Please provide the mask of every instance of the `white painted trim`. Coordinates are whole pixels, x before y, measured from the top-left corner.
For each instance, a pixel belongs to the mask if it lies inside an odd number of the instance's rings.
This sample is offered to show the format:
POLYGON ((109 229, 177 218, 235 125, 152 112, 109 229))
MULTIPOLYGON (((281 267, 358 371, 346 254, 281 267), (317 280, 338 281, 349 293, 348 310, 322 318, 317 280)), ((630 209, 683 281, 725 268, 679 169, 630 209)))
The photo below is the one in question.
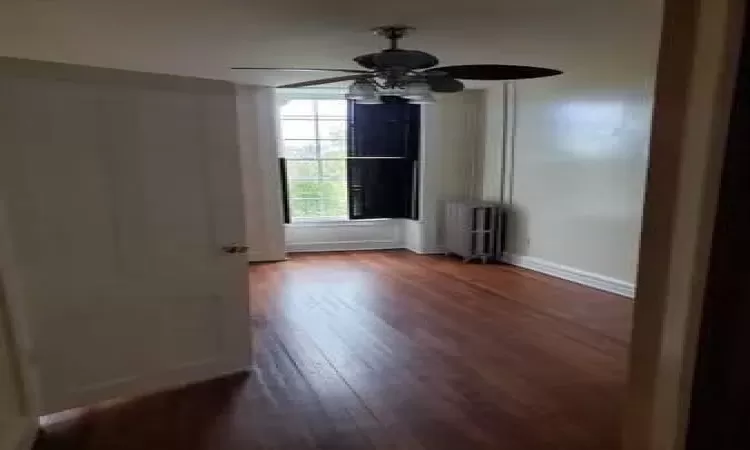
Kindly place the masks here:
POLYGON ((369 219, 365 220, 313 220, 293 222, 285 225, 285 227, 296 228, 308 228, 331 227, 350 227, 354 226, 359 227, 369 227, 387 224, 395 219, 369 219))
POLYGON ((285 258, 285 256, 280 258, 269 258, 264 252, 256 250, 249 250, 247 253, 247 263, 272 262, 283 261, 285 258))
POLYGON ((278 128, 275 99, 273 89, 255 86, 236 85, 236 109, 239 161, 242 174, 242 181, 245 215, 245 242, 253 251, 247 255, 248 261, 284 260, 284 243, 282 197, 278 159, 278 128))
POLYGON ((282 101, 298 99, 305 100, 326 100, 330 99, 337 100, 345 99, 345 96, 348 90, 346 87, 330 87, 326 88, 276 88, 275 91, 278 99, 282 101))
POLYGON ((406 248, 409 250, 414 253, 422 255, 437 255, 437 254, 441 255, 445 254, 445 252, 444 248, 440 247, 436 247, 432 248, 406 248))
POLYGON ((287 253, 313 252, 346 251, 371 250, 381 250, 400 249, 404 248, 401 242, 390 240, 369 240, 365 241, 348 241, 326 242, 315 242, 291 244, 287 245, 287 253))
POLYGON ((420 249, 416 247, 409 245, 409 242, 407 241, 402 248, 416 254, 422 254, 420 249))
POLYGON ((629 298, 634 298, 635 294, 635 284, 627 282, 603 275, 574 268, 547 261, 542 259, 527 256, 523 256, 504 253, 502 260, 507 263, 517 266, 576 283, 629 298))
POLYGON ((249 355, 243 354, 235 357, 219 360, 208 361, 204 364, 190 364, 170 370, 159 373, 147 379, 143 377, 135 376, 124 377, 110 382, 97 383, 77 389, 73 394, 76 402, 72 404, 65 399, 61 400, 53 398, 43 411, 44 416, 48 417, 60 412, 80 407, 97 404, 107 400, 122 398, 130 398, 164 391, 177 389, 197 383, 217 379, 236 374, 247 372, 252 362, 249 355))

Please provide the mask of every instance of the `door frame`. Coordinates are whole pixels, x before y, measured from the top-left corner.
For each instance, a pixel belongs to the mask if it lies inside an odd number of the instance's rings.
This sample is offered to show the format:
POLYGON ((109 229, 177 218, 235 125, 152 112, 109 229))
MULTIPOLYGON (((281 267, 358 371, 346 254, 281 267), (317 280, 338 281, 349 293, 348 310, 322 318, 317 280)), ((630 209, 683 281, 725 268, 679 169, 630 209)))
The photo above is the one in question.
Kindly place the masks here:
POLYGON ((700 325, 721 173, 744 20, 744 0, 664 0, 664 17, 657 79, 649 165, 645 200, 630 356, 629 390, 624 413, 623 450, 680 450, 684 448, 700 325))
POLYGON ((699 449, 727 450, 750 447, 747 431, 750 371, 747 355, 746 345, 750 337, 750 291, 748 287, 748 253, 750 249, 750 202, 748 196, 750 185, 750 154, 747 150, 747 144, 750 139, 750 129, 747 125, 750 113, 750 10, 746 10, 742 47, 725 152, 706 286, 703 303, 696 362, 691 390, 691 398, 686 445, 688 450, 699 449))

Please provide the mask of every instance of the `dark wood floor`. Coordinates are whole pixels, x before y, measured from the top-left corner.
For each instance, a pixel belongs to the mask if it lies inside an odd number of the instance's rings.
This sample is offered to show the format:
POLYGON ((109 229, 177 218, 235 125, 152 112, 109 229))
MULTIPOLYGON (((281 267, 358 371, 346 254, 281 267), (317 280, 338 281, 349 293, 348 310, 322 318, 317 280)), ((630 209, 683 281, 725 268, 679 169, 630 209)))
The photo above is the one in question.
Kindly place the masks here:
POLYGON ((627 345, 631 316, 630 300, 512 267, 467 265, 450 258, 416 255, 402 251, 296 255, 286 262, 251 266, 252 311, 255 324, 255 363, 249 376, 220 380, 91 410, 71 422, 53 426, 37 446, 37 450, 80 449, 238 450, 243 449, 396 449, 609 450, 618 449, 620 412, 624 395, 627 345))

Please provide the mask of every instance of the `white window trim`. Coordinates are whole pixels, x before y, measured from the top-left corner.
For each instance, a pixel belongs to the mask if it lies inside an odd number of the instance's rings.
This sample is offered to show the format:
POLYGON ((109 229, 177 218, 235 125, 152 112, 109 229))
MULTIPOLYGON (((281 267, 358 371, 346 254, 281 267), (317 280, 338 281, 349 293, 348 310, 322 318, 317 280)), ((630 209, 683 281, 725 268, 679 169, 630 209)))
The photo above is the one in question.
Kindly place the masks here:
POLYGON ((380 218, 370 219, 359 219, 353 220, 346 218, 333 218, 320 220, 316 219, 304 220, 300 220, 284 225, 285 227, 292 228, 341 227, 349 227, 353 226, 370 227, 379 225, 396 220, 405 220, 403 219, 380 218))

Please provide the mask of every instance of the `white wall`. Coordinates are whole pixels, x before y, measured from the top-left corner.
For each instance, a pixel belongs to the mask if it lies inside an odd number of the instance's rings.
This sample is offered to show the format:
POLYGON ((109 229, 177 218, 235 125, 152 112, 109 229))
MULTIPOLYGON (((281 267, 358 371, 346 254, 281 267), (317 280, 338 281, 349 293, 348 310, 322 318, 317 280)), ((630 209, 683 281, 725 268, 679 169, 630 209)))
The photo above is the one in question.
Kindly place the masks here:
POLYGON ((404 224, 405 245, 409 249, 418 253, 439 253, 443 251, 443 232, 442 227, 443 207, 446 200, 470 198, 476 195, 481 178, 480 158, 482 137, 484 132, 484 97, 482 92, 477 90, 467 90, 461 93, 438 95, 438 103, 423 107, 421 146, 421 180, 420 217, 418 221, 406 220, 404 224))
POLYGON ((238 140, 241 159, 245 205, 246 244, 249 248, 247 256, 249 261, 277 261, 285 258, 285 250, 281 188, 278 161, 278 145, 275 95, 273 88, 252 86, 236 86, 237 101, 238 140))
POLYGON ((560 57, 567 62, 564 75, 552 78, 522 81, 493 87, 488 93, 484 175, 482 195, 487 200, 502 200, 511 207, 505 251, 511 254, 510 259, 527 266, 632 296, 636 272, 650 131, 650 124, 658 44, 658 22, 648 17, 639 33, 644 34, 631 42, 607 42, 611 54, 575 54, 575 49, 560 57), (507 134, 500 133, 505 118, 507 134))
POLYGON ((602 80, 595 76, 573 77, 542 81, 532 87, 529 83, 519 86, 513 192, 513 201, 516 227, 508 248, 511 253, 530 256, 633 283, 635 279, 648 152, 652 98, 651 81, 655 73, 627 74, 619 80, 602 80))

